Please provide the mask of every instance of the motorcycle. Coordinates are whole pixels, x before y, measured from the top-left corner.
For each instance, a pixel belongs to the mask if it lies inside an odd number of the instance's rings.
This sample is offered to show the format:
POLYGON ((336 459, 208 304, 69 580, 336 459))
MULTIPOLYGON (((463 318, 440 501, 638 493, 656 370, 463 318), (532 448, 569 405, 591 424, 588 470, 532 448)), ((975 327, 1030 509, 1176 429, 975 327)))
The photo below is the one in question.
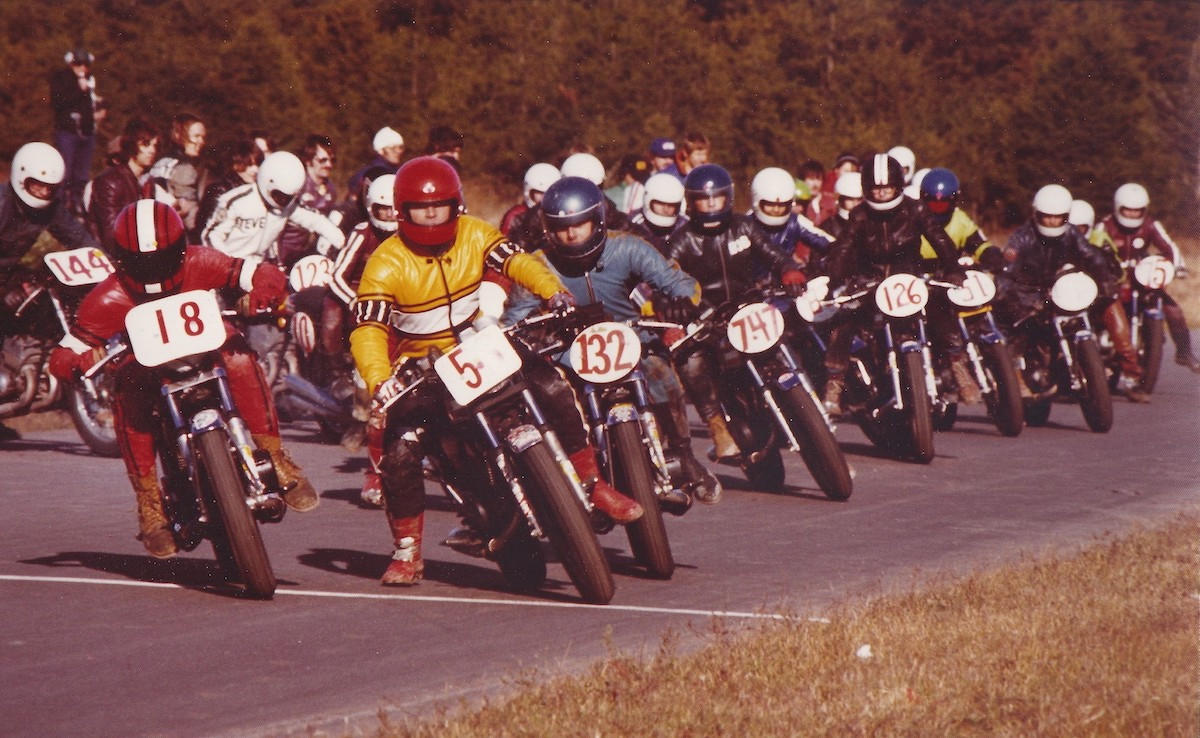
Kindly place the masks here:
POLYGON ((1087 313, 1099 294, 1097 283, 1085 273, 1068 264, 1058 274, 1045 302, 1014 324, 1014 343, 1023 344, 1017 360, 1019 369, 1033 397, 1024 401, 1025 422, 1032 427, 1044 426, 1050 415, 1054 398, 1063 397, 1079 402, 1087 426, 1094 432, 1103 433, 1112 428, 1113 413, 1110 389, 1098 342, 1087 313))
POLYGON ((934 457, 933 406, 937 391, 924 314, 929 298, 928 286, 921 276, 905 273, 895 273, 881 280, 872 280, 826 300, 820 293, 798 297, 797 306, 807 321, 817 317, 817 311, 833 307, 840 311, 866 309, 861 302, 871 295, 876 308, 854 338, 849 354, 850 368, 846 373, 842 404, 847 414, 854 418, 872 443, 899 458, 906 458, 921 463, 930 463, 934 457))
POLYGON ((151 370, 161 385, 155 410, 155 442, 162 479, 164 510, 179 549, 192 551, 205 539, 209 540, 227 581, 240 581, 247 596, 269 600, 277 587, 258 524, 280 522, 286 510, 279 481, 268 451, 256 448, 249 431, 235 406, 219 352, 227 337, 222 310, 213 291, 193 290, 141 304, 130 310, 125 320, 126 334, 111 341, 105 358, 85 372, 85 378, 128 357, 151 370))
MULTIPOLYGON (((1003 435, 1011 437, 1019 436, 1024 425, 1023 408, 1015 365, 1005 338, 991 313, 991 302, 996 293, 995 281, 986 271, 968 268, 963 284, 958 286, 951 283, 927 280, 929 285, 945 289, 947 298, 953 304, 968 363, 976 382, 980 387, 989 416, 1003 435)), ((936 432, 952 429, 957 417, 957 396, 950 388, 955 386, 947 359, 937 355, 934 359, 935 379, 938 390, 933 405, 933 424, 936 432)))
POLYGON ((852 492, 852 475, 833 433, 833 427, 809 378, 789 344, 784 312, 798 303, 781 291, 769 289, 749 294, 741 301, 727 303, 704 313, 687 328, 688 335, 670 346, 673 354, 699 349, 702 345, 715 352, 718 367, 717 394, 730 431, 742 453, 738 463, 754 488, 765 491, 782 489, 786 474, 781 453, 782 448, 799 453, 823 493, 831 500, 847 500, 852 492))
MULTIPOLYGON (((1163 297, 1166 287, 1174 280, 1175 268, 1171 261, 1159 255, 1150 255, 1139 260, 1128 260, 1124 265, 1131 277, 1128 284, 1122 287, 1120 300, 1129 318, 1131 338, 1142 372, 1139 388, 1147 393, 1152 392, 1160 375, 1164 346, 1164 329, 1163 297)), ((1110 370, 1110 389, 1116 389, 1122 377, 1119 363, 1114 354, 1112 342, 1105 330, 1100 332, 1101 351, 1110 370)))
POLYGON ((588 603, 607 604, 614 594, 614 581, 593 527, 595 511, 571 463, 531 391, 522 367, 541 360, 534 345, 523 340, 522 333, 539 324, 563 318, 552 314, 528 318, 503 329, 493 323, 460 337, 459 343, 444 354, 400 361, 395 371, 404 388, 383 407, 385 411, 403 398, 449 421, 450 432, 434 433, 421 426, 410 432, 423 453, 426 478, 440 485, 474 535, 473 540, 455 545, 457 551, 495 561, 511 586, 523 592, 539 588, 546 578, 546 563, 539 540, 547 538, 581 597, 588 603))
POLYGON ((74 312, 91 287, 113 272, 111 264, 100 250, 86 247, 68 251, 47 253, 43 259, 55 281, 40 275, 34 278, 24 300, 15 308, 16 326, 4 340, 0 361, 0 420, 61 407, 66 410, 79 436, 94 454, 115 458, 120 455, 111 407, 110 378, 101 373, 78 384, 63 384, 48 372, 50 351, 69 333, 74 312))

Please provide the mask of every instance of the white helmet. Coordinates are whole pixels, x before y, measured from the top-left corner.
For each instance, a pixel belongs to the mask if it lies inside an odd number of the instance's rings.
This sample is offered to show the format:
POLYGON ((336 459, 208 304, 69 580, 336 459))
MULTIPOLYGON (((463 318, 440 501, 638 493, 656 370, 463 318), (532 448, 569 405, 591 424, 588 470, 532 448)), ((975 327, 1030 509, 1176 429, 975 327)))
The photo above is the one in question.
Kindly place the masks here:
POLYGON ((660 172, 649 177, 645 184, 645 192, 642 211, 646 221, 661 228, 668 228, 676 224, 683 207, 684 193, 684 185, 677 177, 670 173, 660 172), (674 214, 662 214, 654 211, 651 205, 656 202, 675 206, 674 214))
POLYGON ((899 162, 904 172, 905 185, 910 184, 915 172, 915 154, 911 149, 905 146, 899 145, 890 149, 887 154, 899 162))
POLYGON ((376 152, 382 154, 384 149, 393 146, 404 146, 404 141, 403 136, 397 131, 389 126, 385 126, 377 131, 373 138, 372 146, 376 152))
POLYGON ((531 166, 524 175, 523 194, 525 205, 530 208, 534 207, 537 203, 530 197, 533 191, 544 193, 550 185, 557 181, 563 176, 561 172, 551 164, 540 162, 531 166))
POLYGON ((862 179, 861 172, 843 172, 838 178, 835 184, 835 192, 839 199, 838 216, 844 219, 849 217, 849 211, 841 207, 841 198, 847 198, 863 200, 862 179))
POLYGON ((916 200, 920 200, 920 187, 922 182, 926 175, 930 172, 930 168, 922 168, 912 175, 910 183, 905 188, 904 192, 906 197, 916 200))
POLYGON ((770 227, 778 227, 784 225, 791 216, 791 208, 795 203, 796 187, 795 178, 787 171, 778 167, 768 167, 757 173, 751 183, 752 206, 755 217, 763 224, 770 227), (785 204, 789 207, 784 214, 776 216, 768 215, 762 211, 761 206, 763 202, 774 204, 785 204))
POLYGON ((51 145, 41 142, 30 142, 18 149, 12 160, 10 181, 16 194, 27 206, 37 209, 44 209, 50 205, 65 175, 65 163, 60 153, 51 145), (45 198, 39 197, 28 189, 30 182, 47 186, 49 190, 49 196, 45 198))
POLYGON ((369 220, 374 227, 384 231, 393 232, 397 230, 397 222, 394 204, 394 174, 384 174, 372 181, 367 190, 365 203, 369 220), (386 212, 376 215, 376 208, 387 208, 386 212))
POLYGON ((1095 213, 1094 209, 1087 201, 1076 199, 1072 202, 1068 217, 1068 223, 1073 226, 1085 225, 1087 227, 1082 232, 1085 237, 1089 235, 1094 225, 1095 219, 1095 213))
POLYGON ((1113 209, 1114 217, 1123 228, 1135 229, 1141 226, 1145 219, 1145 211, 1149 205, 1149 196, 1147 191, 1142 185, 1132 182, 1121 185, 1114 194, 1113 209), (1120 212, 1122 208, 1134 210, 1143 210, 1141 216, 1133 218, 1124 216, 1120 212))
POLYGON ((598 158, 591 154, 582 152, 573 154, 564 161, 560 169, 562 177, 578 176, 589 180, 598 186, 602 185, 605 178, 605 168, 598 158))
POLYGON ((1034 222, 1038 232, 1047 237, 1057 237, 1063 235, 1070 226, 1066 219, 1070 212, 1073 200, 1069 191, 1061 185, 1054 184, 1045 186, 1038 190, 1033 200, 1034 222), (1062 216, 1064 219, 1061 226, 1047 226, 1042 224, 1040 217, 1044 215, 1051 216, 1062 216))
POLYGON ((276 151, 267 155, 260 164, 256 177, 256 186, 269 211, 280 214, 291 205, 303 186, 306 176, 305 167, 296 155, 285 151, 276 151))

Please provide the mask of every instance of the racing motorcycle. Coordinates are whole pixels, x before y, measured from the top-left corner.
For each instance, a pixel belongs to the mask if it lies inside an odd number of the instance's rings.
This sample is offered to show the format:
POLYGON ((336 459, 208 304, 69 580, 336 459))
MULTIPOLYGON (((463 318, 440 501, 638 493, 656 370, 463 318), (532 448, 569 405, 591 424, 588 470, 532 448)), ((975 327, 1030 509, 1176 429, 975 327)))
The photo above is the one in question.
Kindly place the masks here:
POLYGON ((1019 369, 1033 397, 1024 401, 1025 422, 1032 427, 1041 427, 1048 421, 1055 396, 1079 402, 1087 426, 1094 432, 1104 433, 1111 429, 1113 422, 1111 393, 1099 345, 1088 316, 1088 311, 1099 295, 1098 285, 1090 276, 1068 264, 1058 273, 1045 303, 1015 322, 1014 335, 1023 346, 1017 359, 1019 369))
POLYGON ((538 589, 546 578, 546 562, 539 539, 547 539, 582 598, 588 603, 607 604, 614 594, 613 578, 592 524, 595 511, 573 467, 529 387, 523 367, 544 360, 537 355, 535 340, 524 341, 523 334, 535 325, 564 318, 553 314, 530 317, 503 329, 493 323, 461 335, 458 344, 444 354, 400 361, 395 371, 404 388, 384 406, 385 410, 404 398, 407 405, 421 407, 447 421, 451 430, 436 434, 421 426, 410 432, 422 450, 426 478, 439 484, 475 536, 452 546, 458 551, 495 561, 511 586, 522 591, 538 589))
POLYGON ((179 549, 190 551, 209 539, 226 580, 240 582, 248 596, 269 600, 275 592, 276 582, 258 524, 281 521, 286 510, 279 481, 268 451, 256 448, 247 426, 235 406, 219 350, 227 338, 223 312, 213 291, 193 290, 141 304, 130 310, 125 320, 126 334, 111 341, 105 358, 86 372, 85 377, 129 357, 152 371, 161 386, 155 411, 155 446, 161 471, 165 513, 179 549))
MULTIPOLYGON (((1129 317, 1131 337, 1142 371, 1139 388, 1148 394, 1154 390, 1160 373, 1164 347, 1164 329, 1163 297, 1166 287, 1174 280, 1175 266, 1170 260, 1159 255, 1150 255, 1139 260, 1130 260, 1123 264, 1132 278, 1121 289, 1121 303, 1129 317)), ((1110 389, 1115 389, 1121 378, 1121 370, 1108 333, 1102 330, 1099 338, 1102 352, 1110 371, 1110 389)))
POLYGON ((852 492, 852 475, 833 433, 833 427, 808 376, 789 344, 784 311, 792 311, 798 303, 780 290, 768 289, 749 293, 743 300, 727 303, 704 313, 687 328, 688 335, 671 346, 672 353, 684 353, 704 347, 715 352, 718 368, 717 395, 729 429, 742 453, 738 463, 754 488, 766 491, 782 489, 785 477, 781 448, 799 453, 823 493, 832 500, 847 500, 852 492))
POLYGON ((113 419, 110 376, 100 373, 77 384, 64 384, 49 373, 48 363, 51 350, 69 333, 74 312, 91 287, 113 273, 113 268, 103 253, 97 249, 85 247, 68 251, 47 253, 43 260, 54 280, 39 275, 31 280, 25 299, 15 308, 16 325, 7 331, 0 360, 0 420, 61 407, 66 410, 78 434, 91 451, 99 456, 116 457, 120 455, 113 419))

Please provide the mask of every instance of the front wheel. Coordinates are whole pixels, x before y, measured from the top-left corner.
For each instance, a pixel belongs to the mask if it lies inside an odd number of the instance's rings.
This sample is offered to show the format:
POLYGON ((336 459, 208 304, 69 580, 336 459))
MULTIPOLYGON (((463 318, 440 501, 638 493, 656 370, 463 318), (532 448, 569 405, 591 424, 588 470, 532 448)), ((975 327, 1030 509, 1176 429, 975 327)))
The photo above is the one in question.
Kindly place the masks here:
POLYGON ((802 386, 795 386, 779 394, 779 404, 800 447, 800 453, 815 481, 829 499, 841 501, 848 499, 852 492, 852 479, 842 451, 813 398, 802 386))
POLYGON ((1011 437, 1017 437, 1024 427, 1024 410, 1016 368, 1012 360, 1007 344, 1003 343, 986 344, 982 348, 982 359, 984 367, 993 386, 993 390, 985 398, 989 414, 1002 434, 1011 437))
POLYGON ((276 581, 256 522, 248 505, 242 479, 232 454, 227 435, 223 429, 216 428, 197 435, 195 439, 203 478, 215 510, 215 527, 211 532, 214 550, 224 570, 232 566, 243 583, 246 593, 255 598, 271 599, 276 587, 276 581))
POLYGON ((627 494, 642 506, 644 513, 640 519, 625 527, 635 559, 655 578, 670 579, 675 566, 655 489, 655 477, 641 433, 640 425, 635 421, 624 421, 608 428, 611 448, 612 470, 612 484, 623 493, 627 494))
POLYGON ((1162 317, 1146 319, 1142 327, 1142 340, 1143 350, 1140 359, 1142 364, 1143 374, 1140 383, 1140 389, 1147 393, 1153 392, 1159 378, 1163 356, 1164 340, 1164 321, 1162 317))
POLYGON ((924 361, 921 353, 913 351, 900 354, 900 367, 901 390, 903 394, 911 458, 919 463, 929 464, 934 457, 934 446, 932 416, 932 405, 926 387, 924 361))
POLYGON ((563 471, 544 444, 537 443, 519 454, 516 459, 521 475, 521 480, 539 523, 561 561, 569 577, 585 601, 594 604, 607 604, 613 596, 615 588, 610 569, 598 541, 587 512, 576 496, 563 471))
POLYGON ((67 385, 65 396, 66 408, 74 426, 81 438, 91 451, 97 455, 110 458, 115 458, 121 456, 115 428, 113 411, 111 401, 94 400, 85 390, 73 385, 67 385))
POLYGON ((1106 433, 1111 429, 1113 422, 1113 412, 1111 396, 1104 365, 1100 353, 1099 347, 1093 339, 1087 338, 1076 343, 1076 359, 1078 371, 1083 385, 1080 397, 1081 408, 1087 425, 1093 432, 1106 433))

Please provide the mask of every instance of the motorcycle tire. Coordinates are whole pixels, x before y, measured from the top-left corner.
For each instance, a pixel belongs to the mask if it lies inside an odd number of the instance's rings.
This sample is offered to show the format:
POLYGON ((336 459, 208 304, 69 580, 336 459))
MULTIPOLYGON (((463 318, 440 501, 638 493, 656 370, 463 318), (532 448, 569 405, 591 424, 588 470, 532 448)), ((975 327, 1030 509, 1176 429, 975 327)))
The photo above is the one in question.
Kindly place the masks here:
POLYGON ((1142 326, 1142 350, 1140 358, 1143 372, 1139 387, 1143 391, 1147 393, 1153 392, 1160 374, 1164 350, 1164 321, 1161 317, 1153 319, 1146 319, 1142 326))
POLYGON ((982 362, 995 391, 985 395, 985 401, 989 414, 997 428, 1004 436, 1015 437, 1021 433, 1025 422, 1023 402, 1020 393, 1020 388, 1015 365, 1012 360, 1007 344, 1003 343, 986 344, 982 348, 982 362))
POLYGON ((121 456, 115 428, 113 411, 111 404, 95 401, 81 388, 68 384, 65 394, 66 409, 76 430, 83 441, 95 455, 110 458, 116 458, 121 456))
POLYGON ((943 432, 951 430, 956 422, 958 414, 958 402, 938 406, 934 408, 932 418, 933 427, 936 432, 943 432))
POLYGON ((932 405, 926 388, 923 356, 917 352, 905 352, 900 355, 900 370, 901 390, 904 396, 906 426, 910 458, 918 463, 929 464, 935 456, 933 432, 932 405))
POLYGON ((1083 386, 1080 396, 1080 403, 1086 424, 1092 432, 1107 433, 1113 425, 1113 407, 1105 367, 1097 344, 1094 339, 1089 338, 1078 342, 1076 346, 1076 357, 1077 367, 1083 386))
POLYGON ((852 492, 853 484, 849 469, 842 450, 811 395, 800 385, 779 394, 779 404, 800 447, 800 454, 814 479, 828 499, 840 501, 848 500, 852 492))
POLYGON ((635 560, 644 567, 653 578, 670 580, 675 566, 655 489, 655 477, 646 446, 643 442, 640 425, 635 421, 625 421, 609 427, 612 464, 612 484, 621 492, 628 495, 642 506, 644 513, 640 519, 625 526, 635 560))
POLYGON ((1023 405, 1023 413, 1025 424, 1031 427, 1042 427, 1046 425, 1050 416, 1052 408, 1052 400, 1048 399, 1031 401, 1023 405))
POLYGON ((592 604, 606 604, 612 599, 615 589, 611 571, 598 541, 588 513, 576 496, 562 469, 544 444, 538 443, 517 455, 516 462, 524 488, 542 529, 583 600, 592 604))
POLYGON ((519 592, 528 592, 538 589, 544 583, 547 573, 545 557, 542 551, 540 542, 525 528, 523 532, 514 536, 494 556, 496 563, 512 589, 519 592))
POLYGON ((214 550, 219 559, 230 558, 221 562, 224 571, 231 565, 236 570, 247 595, 259 599, 270 599, 274 594, 276 582, 258 526, 247 504, 243 481, 224 430, 217 428, 198 434, 195 438, 196 447, 213 505, 217 524, 211 535, 223 537, 220 545, 214 540, 214 550))

